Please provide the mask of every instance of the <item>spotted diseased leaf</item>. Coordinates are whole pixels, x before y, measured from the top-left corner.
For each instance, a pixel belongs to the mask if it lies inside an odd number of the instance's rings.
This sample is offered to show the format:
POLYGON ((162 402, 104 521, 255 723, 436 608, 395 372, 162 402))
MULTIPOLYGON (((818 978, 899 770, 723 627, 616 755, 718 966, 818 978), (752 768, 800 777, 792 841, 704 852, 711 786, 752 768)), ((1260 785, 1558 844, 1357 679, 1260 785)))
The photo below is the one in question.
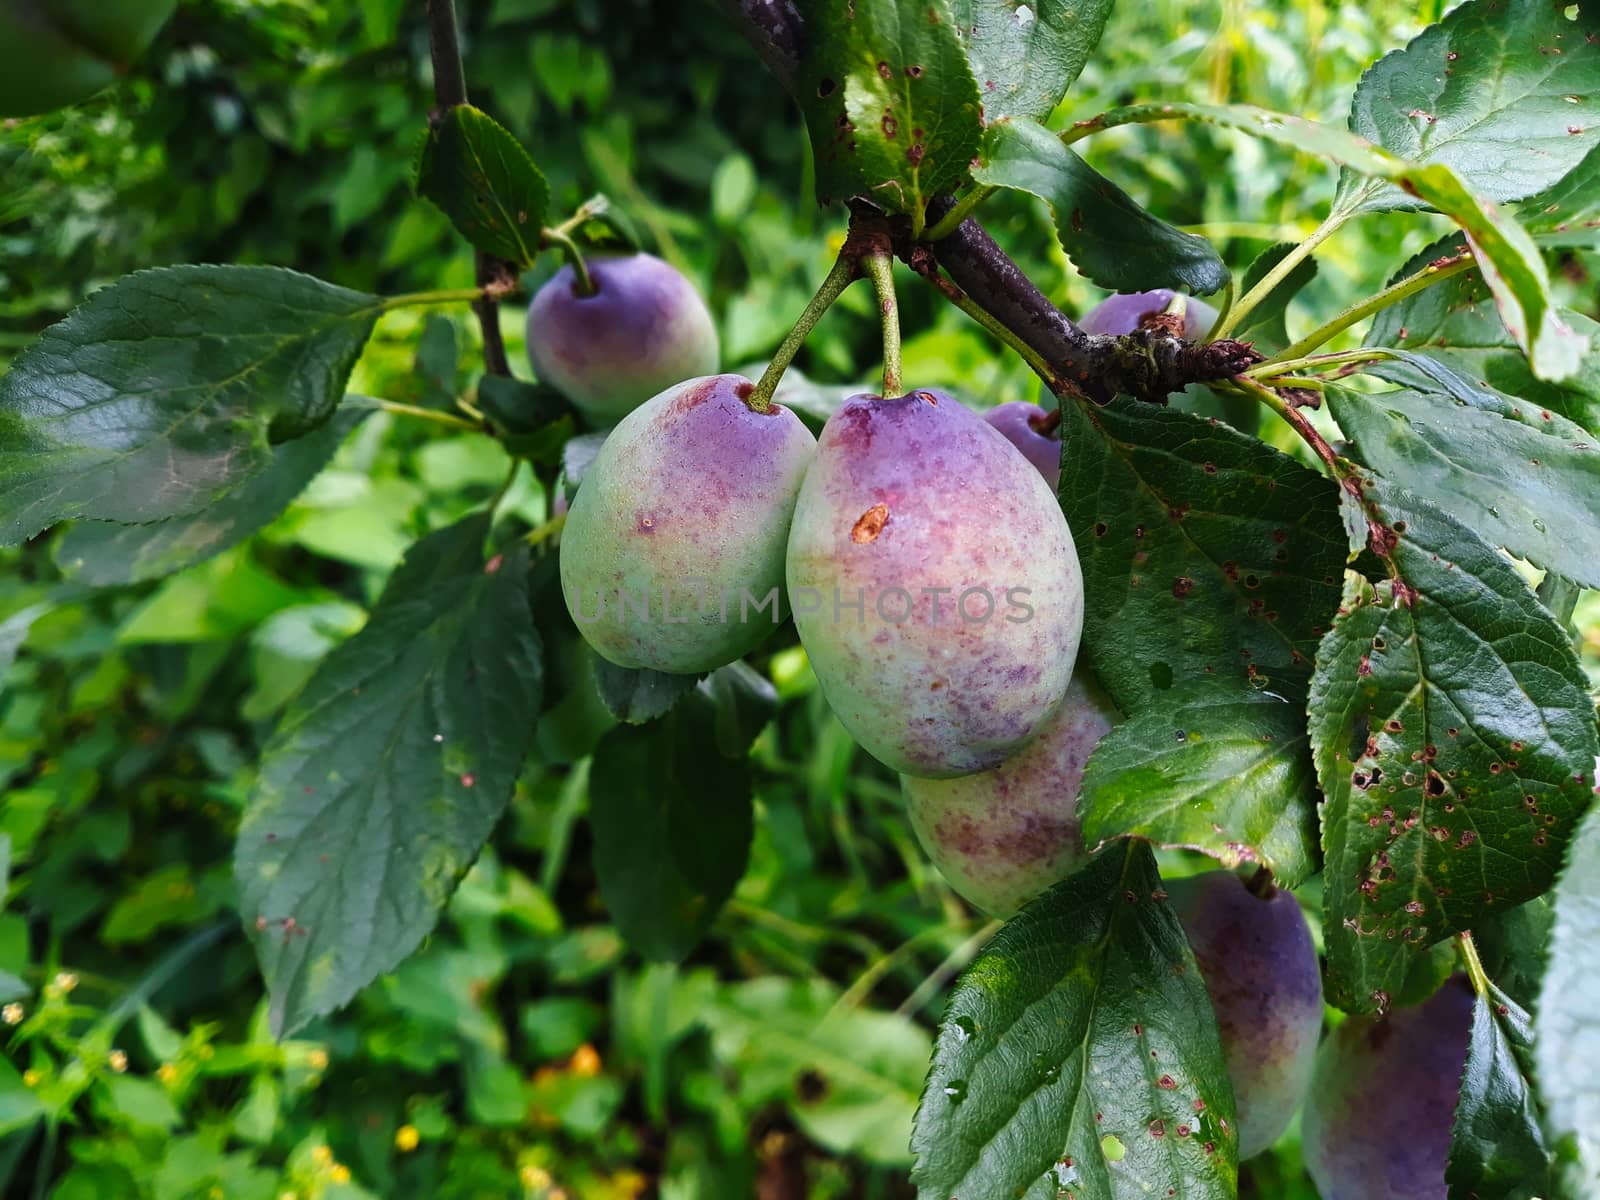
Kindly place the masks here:
POLYGON ((1419 497, 1379 479, 1360 477, 1371 542, 1392 576, 1376 585, 1359 583, 1318 651, 1310 698, 1312 748, 1323 793, 1324 917, 1332 1000, 1350 1011, 1380 1008, 1399 990, 1412 960, 1436 941, 1548 889, 1589 794, 1584 775, 1598 750, 1594 710, 1570 642, 1509 563, 1462 524, 1419 497))
POLYGON ((693 693, 660 719, 643 725, 622 725, 607 733, 596 749, 590 779, 590 808, 596 875, 609 912, 629 944, 648 959, 678 961, 697 944, 744 873, 753 829, 748 761, 720 754, 713 702, 693 693))
POLYGON ((75 523, 56 544, 53 559, 66 577, 93 586, 114 586, 158 578, 222 553, 277 517, 326 465, 349 432, 375 409, 354 404, 340 408, 327 423, 303 436, 273 447, 271 461, 259 472, 240 481, 202 512, 141 525, 127 525, 106 521, 88 521, 75 523))
POLYGON ((1476 995, 1468 1050, 1455 1117, 1446 1178, 1452 1200, 1533 1200, 1550 1195, 1550 1159, 1546 1151, 1528 1065, 1534 1042, 1532 1020, 1517 1003, 1490 983, 1488 993, 1476 995))
MULTIPOLYGON (((1468 0, 1401 49, 1384 56, 1365 73, 1354 95, 1350 129, 1405 160, 1448 166, 1473 192, 1497 202, 1521 199, 1558 181, 1600 142, 1600 11, 1589 4, 1569 6, 1549 0, 1468 0)), ((1372 187, 1362 206, 1368 211, 1416 207, 1417 197, 1394 186, 1372 187)))
POLYGON ((1110 290, 1131 292, 1159 286, 1207 294, 1226 286, 1230 273, 1207 239, 1175 229, 1153 216, 1064 145, 1059 138, 1034 121, 1019 118, 992 123, 985 134, 982 161, 972 174, 978 182, 1026 192, 1049 203, 1060 242, 1079 270, 1095 283, 1110 290))
POLYGON ((1114 0, 1041 0, 1025 5, 1006 0, 953 0, 955 24, 983 98, 984 114, 989 121, 1012 116, 1042 120, 1049 116, 1077 78, 1100 39, 1114 0))
POLYGON ((524 268, 537 257, 549 196, 549 189, 542 173, 516 138, 488 115, 469 105, 457 105, 447 110, 430 130, 419 161, 417 192, 440 208, 464 238, 478 249, 524 268))
MULTIPOLYGON (((1543 410, 1564 416, 1593 433, 1600 433, 1600 325, 1571 310, 1561 309, 1561 319, 1591 345, 1577 372, 1559 383, 1535 379, 1523 355, 1501 321, 1492 296, 1478 272, 1471 270, 1426 288, 1379 312, 1364 342, 1370 346, 1383 346, 1416 351, 1447 365, 1472 382, 1527 403, 1531 415, 1542 417, 1543 410)), ((1398 279, 1453 263, 1465 250, 1464 240, 1457 234, 1423 250, 1396 273, 1398 279)), ((1382 364, 1373 370, 1393 382, 1426 387, 1430 376, 1403 362, 1382 364)))
POLYGON ((806 119, 816 159, 818 200, 827 203, 863 194, 890 211, 910 214, 918 231, 927 199, 954 188, 965 176, 978 149, 982 126, 980 95, 956 31, 948 0, 883 0, 866 5, 850 0, 815 0, 801 5, 810 37, 797 74, 796 92, 806 119))
POLYGON ((1422 377, 1420 386, 1374 393, 1331 387, 1326 394, 1330 411, 1369 467, 1461 517, 1486 540, 1540 566, 1557 571, 1589 587, 1600 587, 1600 506, 1600 439, 1560 416, 1473 385, 1442 364, 1410 354, 1406 365, 1422 377))
POLYGON ((289 709, 266 751, 239 835, 235 863, 241 910, 269 986, 271 1026, 280 1037, 343 1005, 368 983, 409 955, 429 932, 461 876, 476 856, 510 798, 534 729, 541 693, 541 651, 529 604, 526 550, 485 562, 483 548, 489 520, 480 513, 426 537, 409 550, 362 630, 331 653, 289 709))
MULTIPOLYGON (((1600 977, 1600 808, 1592 807, 1572 842, 1567 861, 1554 894, 1554 922, 1547 965, 1538 1007, 1539 1027, 1534 1053, 1540 1097, 1545 1107, 1550 1144, 1564 1147, 1573 1182, 1566 1195, 1587 1196, 1600 1192, 1600 1007, 1594 1003, 1594 980, 1600 977)), ((1600 779, 1595 779, 1595 791, 1600 794, 1600 779)))
POLYGON ((1196 849, 1232 868, 1247 862, 1269 867, 1282 886, 1295 887, 1316 871, 1316 782, 1305 728, 1303 680, 1285 680, 1277 685, 1284 694, 1213 682, 1177 687, 1156 705, 1111 730, 1098 744, 1088 762, 1079 799, 1083 836, 1088 845, 1124 835, 1146 839, 1160 846, 1196 849))
POLYGON ((1600 145, 1596 145, 1566 175, 1539 194, 1531 197, 1518 208, 1519 221, 1545 246, 1600 248, 1600 145))
POLYGON ((1102 408, 1065 403, 1061 425, 1065 462, 1060 495, 1084 571, 1086 600, 1083 651, 1120 708, 1131 715, 1161 704, 1162 694, 1178 684, 1219 680, 1272 691, 1283 679, 1302 678, 1338 604, 1347 544, 1332 483, 1264 444, 1215 421, 1122 398, 1102 408))
POLYGON ((1099 853, 1083 870, 1046 892, 1003 927, 958 981, 947 1006, 915 1125, 913 1181, 922 1200, 969 1196, 1051 1200, 1067 1195, 1125 1200, 1167 1195, 1188 1200, 1220 1200, 1236 1196, 1237 1150, 1234 1105, 1210 1001, 1180 925, 1166 902, 1151 850, 1141 842, 1122 842, 1099 853))
POLYGON ((181 266, 137 272, 96 293, 27 348, 0 380, 0 543, 14 544, 67 517, 145 523, 198 512, 227 496, 273 460, 273 443, 299 437, 325 422, 343 397, 345 383, 381 309, 381 300, 284 269, 268 267, 181 266))

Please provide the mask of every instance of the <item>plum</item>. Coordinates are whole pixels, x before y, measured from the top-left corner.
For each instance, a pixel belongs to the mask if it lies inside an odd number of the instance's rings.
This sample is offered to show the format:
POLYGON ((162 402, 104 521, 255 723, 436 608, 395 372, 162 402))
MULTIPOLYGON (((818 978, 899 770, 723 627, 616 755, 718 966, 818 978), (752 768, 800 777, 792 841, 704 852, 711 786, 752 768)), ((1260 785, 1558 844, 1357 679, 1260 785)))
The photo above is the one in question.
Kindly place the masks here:
MULTIPOLYGON (((1111 295, 1090 310, 1079 323, 1086 332, 1102 335, 1121 335, 1136 331, 1145 315, 1162 312, 1178 293, 1166 289, 1157 289, 1145 292, 1111 295)), ((1207 302, 1191 297, 1186 297, 1184 336, 1189 342, 1203 338, 1217 319, 1218 311, 1207 302)))
POLYGON ((1008 917, 1034 896, 1069 875, 1086 857, 1078 825, 1077 800, 1085 764, 1093 747, 1119 718, 1111 703, 1078 672, 1073 678, 1061 705, 1038 735, 996 768, 952 779, 901 778, 910 822, 927 855, 959 895, 993 916, 1008 917))
POLYGON ((725 374, 690 380, 666 390, 629 414, 605 439, 573 497, 561 538, 560 575, 566 604, 583 637, 602 657, 619 666, 685 674, 707 671, 733 661, 757 645, 776 626, 783 580, 785 544, 796 495, 815 452, 815 438, 791 411, 777 404, 759 413, 745 403, 754 385, 740 376, 725 374))
POLYGON ((1455 976, 1421 1005, 1395 1010, 1383 1017, 1353 1016, 1331 1032, 1318 1054, 1301 1126, 1305 1165, 1324 1200, 1447 1200, 1446 1170, 1453 1123, 1470 1037, 1474 996, 1464 976, 1455 976))
POLYGON ((1053 493, 1034 468, 988 423, 947 395, 924 389, 893 399, 861 394, 845 402, 823 427, 816 458, 800 491, 788 545, 787 577, 794 618, 822 691, 835 714, 861 745, 888 766, 906 775, 941 779, 996 767, 1043 728, 1067 691, 1082 629, 1083 580, 1072 537, 1053 493))
POLYGON ((0 0, 0 117, 33 115, 75 103, 114 83, 148 47, 176 7, 176 0, 0 0))
POLYGON ((1170 902, 1190 942, 1215 1011, 1225 1060, 1236 1100, 1241 1160, 1267 1150, 1282 1134, 1305 1093, 1315 1057, 1323 1010, 1319 960, 1303 912, 1292 894, 1281 889, 1260 897, 1230 871, 1212 871, 1166 882, 1170 902))
POLYGON ((1054 492, 1058 488, 1061 465, 1061 442, 1059 437, 1039 430, 1038 423, 1051 415, 1041 406, 1025 401, 1011 401, 984 412, 984 419, 1002 433, 1039 471, 1054 492))
POLYGON ((595 257, 586 262, 596 290, 590 295, 581 294, 572 266, 565 266, 540 288, 529 306, 526 341, 530 362, 538 378, 560 390, 594 425, 611 425, 661 391, 685 379, 709 375, 718 368, 718 338, 711 314, 692 284, 672 266, 653 255, 638 253, 619 257, 595 257))

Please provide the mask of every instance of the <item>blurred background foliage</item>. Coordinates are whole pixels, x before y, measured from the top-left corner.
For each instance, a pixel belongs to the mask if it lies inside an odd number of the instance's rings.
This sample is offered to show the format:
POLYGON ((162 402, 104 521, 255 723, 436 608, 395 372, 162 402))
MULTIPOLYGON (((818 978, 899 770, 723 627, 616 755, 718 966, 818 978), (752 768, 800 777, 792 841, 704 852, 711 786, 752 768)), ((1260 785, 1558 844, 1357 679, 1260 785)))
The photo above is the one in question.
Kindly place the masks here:
MULTIPOLYGON (((351 436, 330 469, 261 537, 152 586, 92 594, 61 579, 50 535, 0 555, 0 1095, 0 1193, 62 1200, 321 1197, 822 1198, 908 1196, 906 1138, 946 986, 990 930, 927 866, 904 820, 893 778, 859 753, 822 704, 792 638, 758 661, 780 695, 779 717, 756 744, 758 821, 750 872, 702 947, 681 967, 642 964, 608 926, 588 862, 584 759, 605 723, 582 652, 558 648, 565 687, 506 820, 423 950, 340 1014, 281 1046, 266 1036, 260 981, 232 910, 231 843, 261 743, 323 654, 354 631, 407 544, 488 498, 508 466, 497 443, 374 415, 351 436)), ((196 261, 286 264, 355 288, 394 293, 470 283, 471 259, 440 214, 411 196, 410 179, 431 96, 421 4, 402 0, 186 0, 135 76, 71 111, 0 125, 0 363, 92 289, 144 266, 196 261)), ((604 190, 712 299, 730 368, 769 354, 832 259, 843 221, 811 203, 805 138, 792 107, 709 0, 481 0, 463 5, 472 98, 525 139, 565 208, 604 190)), ((1121 6, 1058 123, 1138 99, 1251 102, 1340 123, 1356 76, 1438 14, 1376 0, 1150 0, 1121 6)), ((1237 272, 1270 243, 1302 237, 1326 210, 1334 176, 1319 162, 1202 125, 1121 128, 1085 144, 1094 163, 1164 218, 1212 236, 1237 272)), ((353 390, 434 407, 472 387, 476 332, 468 320, 404 311, 387 316, 358 370, 353 390)), ((905 280, 906 376, 987 403, 1037 394, 1032 377, 960 316, 905 280)), ((1439 228, 1422 216, 1356 222, 1325 249, 1322 271, 1290 312, 1301 327, 1377 287, 1439 228)), ((993 230, 1070 312, 1098 297, 1061 257, 1040 210, 1004 199, 987 211, 993 230)), ((814 380, 851 384, 876 369, 876 329, 859 288, 810 342, 800 364, 814 380)), ((1245 1169, 1244 1195, 1307 1200, 1294 1134, 1245 1169)), ((1570 259, 1561 275, 1567 302, 1599 317, 1592 262, 1570 259)), ((1587 596, 1587 665, 1600 672, 1600 605, 1587 596)), ((545 499, 529 484, 509 504, 536 522, 545 499)), ((503 325, 520 368, 521 313, 508 305, 503 325)))

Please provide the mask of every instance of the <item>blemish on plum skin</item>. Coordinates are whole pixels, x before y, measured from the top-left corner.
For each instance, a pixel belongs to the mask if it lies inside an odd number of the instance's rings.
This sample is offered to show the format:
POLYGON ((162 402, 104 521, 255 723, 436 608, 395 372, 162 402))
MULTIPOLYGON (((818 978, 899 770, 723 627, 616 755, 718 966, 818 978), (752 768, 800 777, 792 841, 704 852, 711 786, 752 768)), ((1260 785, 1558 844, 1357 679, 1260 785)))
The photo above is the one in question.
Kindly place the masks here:
POLYGON ((851 541, 857 544, 865 544, 873 542, 879 535, 889 519, 889 510, 887 505, 880 502, 867 510, 857 520, 851 530, 851 541))

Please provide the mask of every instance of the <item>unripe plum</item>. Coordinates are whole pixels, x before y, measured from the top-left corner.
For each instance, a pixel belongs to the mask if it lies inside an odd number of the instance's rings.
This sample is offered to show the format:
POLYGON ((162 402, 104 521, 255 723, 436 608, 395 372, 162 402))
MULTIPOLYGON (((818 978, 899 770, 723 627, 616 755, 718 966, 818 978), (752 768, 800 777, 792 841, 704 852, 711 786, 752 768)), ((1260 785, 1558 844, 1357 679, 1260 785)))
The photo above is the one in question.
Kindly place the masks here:
POLYGON ((176 7, 176 0, 0 0, 0 116, 22 116, 45 112, 77 102, 112 84, 148 47, 176 7))
POLYGON ((1303 912, 1292 894, 1280 889, 1267 898, 1258 897, 1231 871, 1213 871, 1165 882, 1171 904, 1190 942, 1216 1015, 1224 1057, 1235 1095, 1241 1160, 1268 1149, 1284 1131, 1304 1096, 1314 1063, 1323 1010, 1319 961, 1303 912))
POLYGON ((1464 976, 1456 976, 1422 1005, 1395 1010, 1382 1017, 1353 1016, 1331 1032, 1318 1054, 1301 1128, 1305 1165, 1324 1200, 1447 1200, 1446 1169, 1460 1082, 1468 1051, 1474 996, 1464 976))
POLYGON ((1050 415, 1042 406, 1025 401, 1011 401, 997 406, 984 413, 984 419, 1002 433, 1039 471, 1054 492, 1058 488, 1061 465, 1061 442, 1059 437, 1040 431, 1037 423, 1050 415))
POLYGON ((737 375, 718 375, 687 381, 658 395, 628 415, 605 439, 573 497, 562 535, 559 571, 567 606, 585 640, 605 659, 620 666, 686 674, 707 671, 735 660, 756 645, 775 628, 784 571, 784 550, 795 498, 815 450, 815 438, 791 411, 775 404, 763 414, 745 404, 754 385, 737 375))
MULTIPOLYGON (((1169 289, 1157 289, 1145 292, 1111 295, 1090 310, 1079 323, 1085 332, 1101 335, 1122 335, 1136 331, 1145 315, 1162 312, 1177 294, 1169 289)), ((1186 297, 1183 337, 1193 342, 1205 336, 1217 319, 1218 312, 1212 305, 1193 297, 1186 297)))
POLYGON ((901 778, 911 825, 929 858, 957 893, 981 910, 998 917, 1009 916, 1029 900, 1072 872, 1086 859, 1076 805, 1085 764, 1094 746, 1119 718, 1113 706, 1080 673, 1073 677, 1063 702, 1038 735, 996 768, 952 779, 901 778))
POLYGON ((653 255, 638 253, 623 257, 594 257, 586 263, 596 289, 592 295, 581 294, 571 265, 561 268, 535 295, 528 311, 526 340, 530 363, 539 379, 557 388, 595 425, 612 425, 652 396, 683 380, 717 371, 719 342, 711 314, 693 285, 675 268, 653 255))
POLYGON ((796 625, 825 697, 844 726, 864 748, 894 770, 917 777, 946 778, 996 767, 1041 730, 1059 705, 1070 679, 1082 628, 1083 586, 1074 543, 1055 496, 1034 468, 988 423, 947 395, 921 389, 897 398, 853 396, 827 421, 799 498, 788 546, 787 577, 796 625))

